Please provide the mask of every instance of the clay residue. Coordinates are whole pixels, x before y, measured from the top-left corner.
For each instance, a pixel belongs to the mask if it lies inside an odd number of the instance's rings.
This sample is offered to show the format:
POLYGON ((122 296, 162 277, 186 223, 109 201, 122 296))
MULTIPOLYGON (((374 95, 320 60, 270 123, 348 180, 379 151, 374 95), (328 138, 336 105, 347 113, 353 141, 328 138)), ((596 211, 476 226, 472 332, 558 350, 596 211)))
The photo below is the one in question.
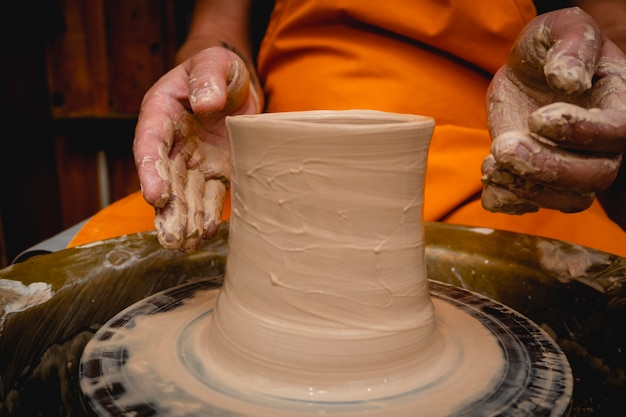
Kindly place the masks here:
MULTIPOLYGON (((584 43, 574 50, 567 39, 558 39, 554 41, 547 53, 544 67, 544 71, 548 84, 556 91, 571 95, 578 95, 590 89, 592 85, 592 79, 597 61, 596 56, 592 55, 599 49, 602 41, 597 35, 597 29, 588 24, 583 35, 584 43), (595 49, 590 46, 595 43, 598 45, 595 49)), ((583 12, 578 8, 572 8, 566 11, 567 14, 578 14, 583 12)), ((552 24, 558 25, 558 22, 552 24)))
POLYGON ((577 281, 589 286, 602 293, 611 293, 621 290, 626 277, 622 274, 612 274, 610 266, 612 265, 614 256, 603 252, 596 251, 577 245, 551 240, 542 240, 537 243, 540 256, 539 261, 540 268, 562 283, 577 281))
POLYGON ((213 144, 203 141, 198 134, 197 122, 186 112, 174 127, 174 134, 177 138, 173 145, 163 144, 159 147, 159 160, 155 162, 155 167, 164 184, 164 194, 157 205, 155 220, 159 241, 163 247, 170 249, 180 249, 186 252, 194 252, 204 238, 214 234, 221 220, 222 205, 230 175, 229 157, 227 147, 220 144, 213 144), (176 149, 169 149, 172 145, 176 149))
POLYGON ((25 310, 31 307, 48 301, 53 295, 52 287, 49 283, 39 282, 33 283, 26 285, 20 282, 11 280, 0 279, 0 334, 2 333, 2 326, 7 314, 13 313, 25 310))

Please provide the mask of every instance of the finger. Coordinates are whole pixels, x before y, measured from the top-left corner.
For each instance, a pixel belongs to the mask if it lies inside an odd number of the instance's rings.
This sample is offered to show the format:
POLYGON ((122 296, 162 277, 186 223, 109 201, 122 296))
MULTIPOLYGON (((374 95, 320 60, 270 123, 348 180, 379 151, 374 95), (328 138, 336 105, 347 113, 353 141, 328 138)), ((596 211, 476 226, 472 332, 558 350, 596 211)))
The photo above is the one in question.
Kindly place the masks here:
POLYGON ((490 83, 487 95, 488 126, 491 137, 495 138, 508 131, 522 131, 527 129, 528 119, 531 110, 539 107, 518 86, 509 79, 507 70, 504 66, 495 75, 490 83))
POLYGON ((521 214, 537 212, 540 207, 557 210, 567 213, 573 213, 582 211, 588 208, 594 201, 596 195, 581 195, 556 191, 552 189, 539 187, 535 185, 529 188, 520 185, 516 187, 512 184, 505 186, 498 184, 487 182, 484 186, 481 198, 482 207, 489 211, 510 214, 521 214))
POLYGON ((250 75, 244 63, 240 60, 236 60, 231 62, 228 73, 227 102, 225 109, 228 114, 235 114, 241 111, 251 97, 254 109, 251 110, 256 113, 260 111, 260 101, 255 89, 251 85, 250 75))
POLYGON ((164 207, 156 209, 155 224, 157 231, 157 236, 160 243, 165 249, 180 249, 182 246, 187 236, 187 219, 188 207, 187 198, 185 190, 186 178, 188 174, 185 161, 181 155, 177 155, 173 160, 163 159, 164 167, 168 172, 168 177, 171 178, 171 192, 170 197, 164 207))
POLYGON ((530 182, 498 166, 492 157, 487 157, 483 163, 482 169, 483 175, 482 179, 484 186, 481 198, 483 207, 488 210, 496 212, 503 212, 509 214, 520 214, 538 211, 539 207, 554 209, 568 213, 581 211, 589 207, 595 198, 594 193, 577 193, 566 190, 557 189, 530 182))
POLYGON ((234 113, 243 107, 248 98, 250 86, 249 74, 242 60, 234 53, 224 48, 208 48, 186 62, 186 68, 189 74, 189 96, 192 110, 199 118, 212 118, 234 113))
POLYGON ((605 38, 600 58, 594 76, 593 86, 585 95, 581 101, 586 108, 597 108, 603 110, 622 110, 623 118, 619 120, 620 125, 626 123, 626 56, 622 50, 609 39, 605 38))
POLYGON ((179 249, 183 244, 185 232, 185 224, 180 222, 181 217, 180 212, 186 210, 178 194, 172 193, 167 203, 161 208, 157 208, 155 214, 154 223, 156 228, 158 240, 162 247, 168 249, 179 249))
MULTIPOLYGON (((203 239, 208 239, 212 237, 217 233, 218 227, 221 222, 222 211, 226 188, 224 183, 219 180, 212 180, 206 181, 201 173, 197 171, 188 171, 185 193, 187 204, 186 226, 184 230, 184 235, 178 248, 184 252, 189 253, 195 252, 201 243, 203 239)), ((186 219, 180 219, 179 224, 183 223, 186 219)))
POLYGON ((525 132, 508 132, 494 139, 492 143, 491 152, 498 166, 523 178, 530 183, 537 183, 549 187, 583 193, 589 193, 601 191, 607 189, 615 179, 621 162, 621 156, 600 156, 575 152, 570 152, 550 144, 541 142, 525 132))
POLYGON ((530 131, 538 135, 549 139, 563 147, 593 152, 613 153, 617 154, 626 152, 626 111, 622 109, 610 109, 602 110, 597 108, 587 109, 568 103, 554 103, 536 110, 529 116, 528 125, 530 131))
POLYGON ((573 95, 577 95, 589 90, 602 49, 603 37, 599 28, 593 18, 578 7, 549 15, 546 21, 551 35, 556 40, 548 52, 544 69, 547 82, 554 90, 573 95))
POLYGON ((195 170, 189 170, 187 173, 185 188, 185 195, 187 203, 187 211, 185 219, 179 219, 182 224, 186 219, 186 224, 185 233, 182 244, 180 248, 183 252, 190 253, 194 252, 198 247, 202 240, 204 232, 204 207, 203 203, 205 186, 205 181, 203 175, 199 172, 195 170))
POLYGON ((529 213, 537 212, 539 208, 538 206, 520 198, 515 194, 507 189, 490 183, 485 183, 481 196, 481 203, 483 208, 489 211, 497 213, 504 213, 512 215, 519 215, 529 213))
POLYGON ((135 160, 135 164, 144 198, 148 203, 156 207, 163 207, 169 197, 171 191, 170 184, 167 174, 162 165, 161 161, 167 158, 168 154, 173 142, 174 130, 173 123, 168 119, 162 119, 158 122, 154 119, 149 119, 145 116, 143 120, 139 119, 136 129, 135 138, 133 144, 133 152, 135 160))
POLYGON ((211 239, 217 232, 221 221, 223 206, 227 188, 225 183, 220 180, 208 180, 205 184, 204 212, 204 232, 203 239, 211 239))
POLYGON ((508 65, 519 80, 525 84, 540 91, 547 85, 556 91, 571 95, 579 95, 590 88, 597 63, 601 52, 603 39, 600 31, 594 20, 580 8, 574 7, 540 15, 529 24, 522 32, 509 56, 508 65))
POLYGON ((520 198, 505 187, 496 185, 498 181, 504 181, 497 178, 500 172, 496 169, 495 159, 490 154, 483 162, 481 169, 483 174, 482 179, 483 185, 483 189, 481 197, 482 206, 487 210, 494 212, 501 212, 509 214, 521 214, 535 212, 538 210, 538 206, 535 204, 520 198))
POLYGON ((169 198, 170 185, 157 164, 164 156, 168 155, 173 143, 174 135, 174 123, 188 107, 186 100, 187 88, 187 76, 182 67, 177 67, 158 81, 146 94, 143 100, 135 131, 133 146, 136 167, 143 194, 147 202, 156 207, 162 207, 169 198))

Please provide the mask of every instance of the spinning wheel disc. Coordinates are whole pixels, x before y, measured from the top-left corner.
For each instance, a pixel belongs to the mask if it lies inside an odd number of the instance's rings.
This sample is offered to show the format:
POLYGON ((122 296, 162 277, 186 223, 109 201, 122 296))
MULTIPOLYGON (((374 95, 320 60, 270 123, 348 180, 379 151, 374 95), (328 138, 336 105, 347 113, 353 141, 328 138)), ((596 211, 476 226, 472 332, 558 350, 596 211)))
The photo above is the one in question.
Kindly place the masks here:
MULTIPOLYGON (((227 416, 231 417, 302 416, 390 416, 407 417, 416 415, 443 416, 563 416, 568 410, 573 384, 569 363, 560 349, 544 331, 515 311, 497 302, 475 293, 431 280, 431 293, 440 323, 451 336, 451 342, 457 343, 450 315, 463 314, 469 321, 477 321, 492 334, 505 360, 505 365, 488 390, 450 411, 440 400, 432 404, 433 392, 448 389, 450 397, 462 395, 465 376, 451 370, 446 377, 425 386, 416 386, 399 395, 363 401, 328 402, 306 401, 264 395, 225 384, 206 366, 203 335, 213 313, 219 289, 214 280, 202 280, 169 289, 144 299, 121 312, 100 328, 85 349, 81 362, 81 388, 92 410, 100 416, 116 416, 133 414, 139 416, 227 416)), ((460 355, 470 354, 470 348, 465 348, 460 355)))

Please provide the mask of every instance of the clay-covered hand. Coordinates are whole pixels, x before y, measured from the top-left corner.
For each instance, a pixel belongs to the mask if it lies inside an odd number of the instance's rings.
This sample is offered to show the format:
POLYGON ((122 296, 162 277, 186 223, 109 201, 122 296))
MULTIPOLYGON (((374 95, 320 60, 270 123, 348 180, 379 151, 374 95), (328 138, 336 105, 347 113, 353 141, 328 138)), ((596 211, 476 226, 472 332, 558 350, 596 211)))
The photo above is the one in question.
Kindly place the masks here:
POLYGON ((163 247, 192 253, 204 239, 212 237, 220 224, 223 201, 230 177, 229 156, 225 119, 229 115, 258 113, 261 107, 260 100, 250 81, 250 76, 243 61, 234 53, 224 48, 217 47, 204 50, 165 74, 144 96, 136 129, 133 150, 144 199, 156 208, 155 222, 159 240, 163 247))
POLYGON ((567 212, 576 212, 589 208, 595 197, 595 193, 608 189, 619 171, 622 155, 626 150, 626 57, 615 44, 603 36, 593 19, 579 8, 568 8, 538 16, 521 33, 512 49, 506 65, 497 72, 490 86, 487 101, 490 133, 493 140, 490 155, 484 160, 482 168, 484 189, 481 202, 487 210, 516 214, 537 211, 540 206, 567 212))

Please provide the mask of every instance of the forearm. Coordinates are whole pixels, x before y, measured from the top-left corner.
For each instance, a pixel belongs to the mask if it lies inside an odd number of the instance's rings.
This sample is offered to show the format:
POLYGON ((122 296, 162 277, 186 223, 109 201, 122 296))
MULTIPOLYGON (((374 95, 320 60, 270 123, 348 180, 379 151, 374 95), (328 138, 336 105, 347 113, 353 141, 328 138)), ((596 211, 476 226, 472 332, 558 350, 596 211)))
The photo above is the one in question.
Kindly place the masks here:
POLYGON ((248 70, 251 82, 262 109, 263 103, 263 92, 256 71, 250 34, 250 24, 252 4, 252 0, 196 0, 189 31, 186 40, 178 51, 176 57, 176 63, 180 64, 200 52, 211 47, 223 47, 237 54, 244 62, 248 70))
POLYGON ((177 63, 183 62, 200 51, 213 46, 219 46, 236 51, 251 69, 254 61, 252 55, 249 32, 251 0, 197 0, 195 5, 188 35, 185 41, 177 53, 176 58, 177 63))

